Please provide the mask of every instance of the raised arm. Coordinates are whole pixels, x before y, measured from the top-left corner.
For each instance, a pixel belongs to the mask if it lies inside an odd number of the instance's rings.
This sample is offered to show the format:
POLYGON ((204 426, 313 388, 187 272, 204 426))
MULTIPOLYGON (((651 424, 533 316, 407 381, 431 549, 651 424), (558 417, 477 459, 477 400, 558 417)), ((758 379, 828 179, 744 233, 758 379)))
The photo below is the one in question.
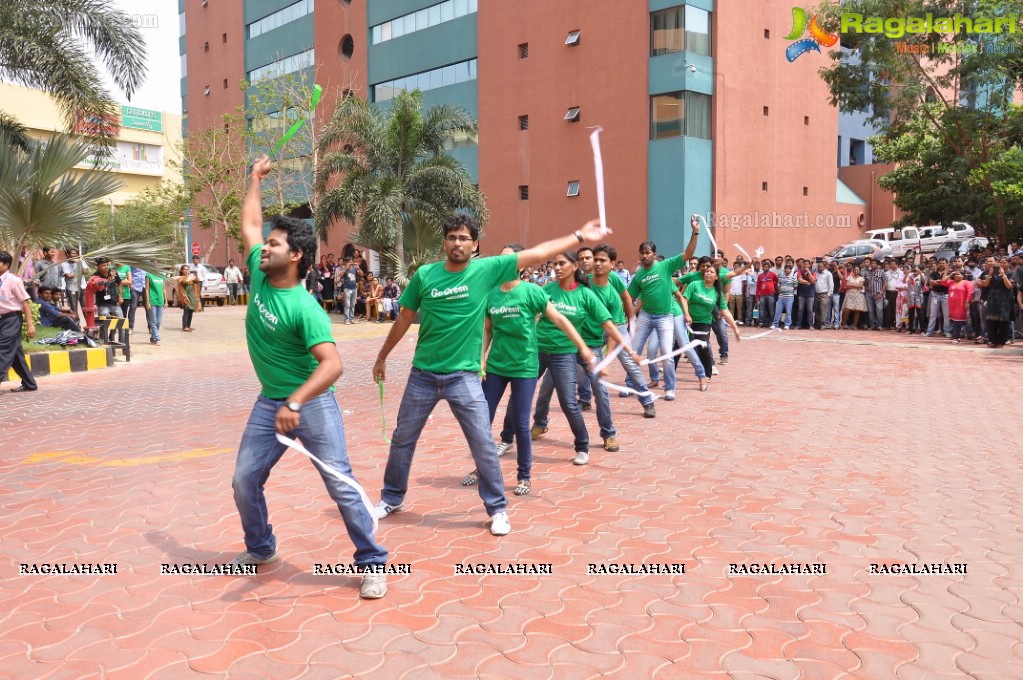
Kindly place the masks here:
POLYGON ((699 217, 695 214, 691 216, 691 222, 692 234, 685 250, 682 254, 682 261, 685 262, 692 258, 695 252, 701 227, 699 217))
POLYGON ((262 231, 263 217, 261 199, 261 182, 271 170, 271 165, 268 157, 264 154, 254 162, 247 193, 244 200, 241 218, 241 235, 246 259, 253 247, 262 243, 262 231))
MULTIPOLYGON (((528 249, 523 250, 517 253, 517 268, 520 270, 543 263, 560 253, 573 249, 585 242, 597 243, 606 236, 601 231, 598 220, 590 220, 578 230, 572 234, 548 241, 528 249)), ((612 233, 608 229, 608 234, 612 233)))

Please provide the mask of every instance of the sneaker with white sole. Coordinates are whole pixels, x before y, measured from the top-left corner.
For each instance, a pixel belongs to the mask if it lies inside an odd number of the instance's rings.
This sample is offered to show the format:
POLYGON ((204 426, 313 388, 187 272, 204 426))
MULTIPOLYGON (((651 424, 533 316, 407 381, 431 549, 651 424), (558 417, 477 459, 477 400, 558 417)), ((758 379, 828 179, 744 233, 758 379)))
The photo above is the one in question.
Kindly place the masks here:
POLYGON ((715 366, 712 366, 712 375, 716 376, 719 375, 719 371, 717 365, 713 365, 715 366))
POLYGON ((231 561, 231 565, 258 565, 272 563, 278 561, 279 557, 275 550, 270 556, 263 558, 246 551, 239 554, 231 561))
POLYGON ((365 571, 362 576, 360 591, 360 597, 363 599, 380 599, 387 593, 387 576, 385 572, 372 570, 374 571, 365 571))
POLYGON ((588 464, 589 456, 588 452, 582 451, 578 451, 572 462, 576 465, 584 465, 588 464))
POLYGON ((506 511, 500 511, 491 516, 492 521, 490 531, 494 536, 501 536, 509 534, 511 530, 511 527, 508 515, 506 511))
POLYGON ((513 447, 513 443, 510 443, 501 441, 497 445, 496 450, 499 457, 506 455, 513 447))
POLYGON ((374 509, 377 519, 382 519, 393 513, 402 509, 403 503, 396 506, 389 505, 384 500, 380 500, 374 509))
POLYGON ((665 395, 664 397, 665 401, 672 401, 676 399, 675 391, 673 390, 667 390, 665 391, 665 395))

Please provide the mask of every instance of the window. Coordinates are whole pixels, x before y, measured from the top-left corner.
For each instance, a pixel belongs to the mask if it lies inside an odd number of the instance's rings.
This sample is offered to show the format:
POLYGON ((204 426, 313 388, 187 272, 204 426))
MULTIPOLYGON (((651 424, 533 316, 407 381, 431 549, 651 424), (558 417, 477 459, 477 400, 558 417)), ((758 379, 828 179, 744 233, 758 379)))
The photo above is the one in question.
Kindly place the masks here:
POLYGON ((767 106, 763 106, 763 114, 764 116, 768 116, 769 114, 769 107, 767 106))
POLYGON ((804 125, 808 125, 807 126, 810 124, 810 120, 809 116, 804 116, 804 125))
POLYGON ((698 54, 709 56, 711 52, 710 35, 710 14, 704 10, 686 5, 651 13, 651 57, 687 50, 698 54))
MULTIPOLYGON (((300 0, 278 11, 264 17, 252 23, 247 26, 249 38, 253 38, 298 19, 312 12, 314 0, 300 0)), ((226 36, 223 41, 226 42, 226 36)))
POLYGON ((227 33, 222 33, 222 43, 227 43, 227 33))
POLYGON ((207 41, 203 43, 203 50, 204 52, 208 52, 209 50, 209 42, 207 41))
POLYGON ((186 54, 180 54, 180 65, 181 77, 183 78, 187 76, 187 58, 186 54))
POLYGON ((209 96, 211 89, 209 85, 206 85, 204 88, 204 96, 209 96))
POLYGON ((569 32, 564 45, 571 46, 576 46, 580 44, 581 37, 579 30, 574 30, 569 32))
POLYGON ((568 181, 567 194, 568 197, 578 197, 580 190, 580 183, 578 180, 568 181))
POLYGON ((655 95, 651 97, 651 140, 682 136, 689 136, 710 139, 711 135, 711 97, 703 94, 687 91, 655 95))
POLYGON ((314 49, 287 57, 250 71, 247 79, 251 84, 267 78, 276 78, 286 74, 296 72, 313 65, 315 58, 314 49))
MULTIPOLYGON (((375 44, 435 26, 439 24, 477 12, 478 0, 446 0, 429 7, 396 17, 371 28, 371 42, 375 44)), ((311 4, 314 0, 303 0, 311 4)))
POLYGON ((762 183, 762 191, 768 191, 768 182, 764 181, 762 183))
POLYGON ((528 200, 529 196, 529 190, 528 185, 520 185, 518 188, 520 200, 528 200))
POLYGON ((343 59, 348 60, 352 58, 354 51, 354 40, 350 34, 346 34, 339 44, 339 53, 343 59))
POLYGON ((408 75, 394 80, 379 83, 372 85, 374 101, 379 102, 390 100, 401 90, 412 91, 416 89, 423 91, 434 89, 477 79, 477 59, 472 59, 422 73, 408 75))
POLYGON ((519 130, 524 131, 528 130, 529 126, 529 119, 528 115, 522 115, 518 117, 519 123, 519 130))
POLYGON ((770 37, 770 33, 769 29, 764 29, 764 37, 765 39, 769 39, 770 37))
POLYGON ((808 196, 808 187, 804 186, 802 189, 802 192, 803 196, 808 196))
POLYGON ((521 43, 518 46, 519 59, 523 59, 528 58, 529 50, 528 43, 521 43))
POLYGON ((223 79, 223 89, 227 89, 228 87, 228 79, 224 78, 226 79, 223 79))
POLYGON ((567 111, 564 117, 564 120, 574 123, 580 121, 580 107, 570 107, 567 111))

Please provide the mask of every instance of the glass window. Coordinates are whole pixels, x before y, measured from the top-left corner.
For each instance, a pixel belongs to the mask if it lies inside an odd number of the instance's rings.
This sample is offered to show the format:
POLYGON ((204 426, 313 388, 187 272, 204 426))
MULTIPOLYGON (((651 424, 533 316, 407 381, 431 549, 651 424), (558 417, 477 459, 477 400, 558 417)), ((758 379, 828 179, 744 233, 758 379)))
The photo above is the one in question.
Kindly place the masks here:
POLYGON ((415 16, 415 20, 416 30, 425 30, 428 26, 428 13, 426 9, 416 11, 415 16))
POLYGON ((436 5, 428 8, 428 24, 431 26, 435 26, 441 22, 441 11, 439 5, 436 5))
POLYGON ((711 96, 689 91, 685 92, 685 101, 686 135, 706 139, 711 139, 711 96))
POLYGON ((705 10, 686 5, 685 10, 685 50, 710 57, 711 52, 710 35, 710 14, 705 10))
POLYGON ((465 16, 468 12, 468 4, 467 0, 454 0, 454 15, 457 19, 457 17, 465 16))
POLYGON ((469 61, 470 80, 477 79, 477 59, 473 59, 469 61))
POLYGON ((455 65, 454 66, 456 72, 455 77, 455 82, 458 83, 469 81, 469 65, 466 61, 455 65))
POLYGON ((400 37, 404 34, 404 22, 402 18, 398 18, 390 22, 391 26, 391 38, 394 39, 400 37))
POLYGON ((372 28, 372 44, 379 44, 382 40, 382 27, 379 25, 372 28))
POLYGON ((651 56, 655 56, 682 51, 684 47, 684 6, 657 12, 651 13, 651 56))
POLYGON ((187 74, 187 63, 186 54, 180 54, 180 67, 181 77, 185 77, 187 74))
POLYGON ((415 13, 404 16, 404 34, 409 34, 415 32, 416 28, 416 17, 415 13))
POLYGON ((457 82, 456 78, 457 70, 455 65, 450 65, 443 68, 443 84, 446 86, 455 84, 457 82))
POLYGON ((453 0, 447 0, 440 5, 441 15, 441 21, 443 22, 452 20, 454 18, 453 13, 453 0))
POLYGON ((392 39, 392 22, 385 22, 381 27, 382 41, 386 41, 392 39))
POLYGON ((444 85, 443 80, 443 69, 436 69, 428 73, 429 84, 422 89, 434 89, 442 87, 444 85))
POLYGON ((569 181, 567 191, 567 196, 571 197, 575 197, 579 195, 580 187, 580 182, 576 180, 577 181, 569 181))
POLYGON ((680 136, 682 132, 682 123, 684 115, 684 99, 681 92, 651 96, 651 139, 659 139, 680 136))
POLYGON ((470 13, 474 13, 478 11, 478 4, 477 0, 469 0, 469 11, 470 13))
POLYGON ((186 32, 186 24, 185 13, 183 12, 179 14, 179 35, 183 36, 186 32))

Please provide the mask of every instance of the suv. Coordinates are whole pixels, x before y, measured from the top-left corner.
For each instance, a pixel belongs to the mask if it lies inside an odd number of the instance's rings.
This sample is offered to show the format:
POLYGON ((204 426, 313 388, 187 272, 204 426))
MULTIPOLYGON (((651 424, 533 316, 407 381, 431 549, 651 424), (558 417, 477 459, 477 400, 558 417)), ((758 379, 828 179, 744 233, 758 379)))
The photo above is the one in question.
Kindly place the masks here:
MULTIPOLYGON (((203 304, 207 304, 211 301, 215 301, 218 307, 225 305, 230 294, 224 277, 217 267, 209 264, 201 263, 199 269, 202 275, 201 297, 203 304)), ((178 272, 182 266, 187 266, 191 269, 193 265, 189 263, 181 263, 174 267, 174 276, 168 278, 168 282, 172 281, 176 284, 178 272)), ((176 302, 174 293, 172 293, 171 305, 176 302)), ((176 291, 176 286, 172 286, 169 290, 176 291)))

